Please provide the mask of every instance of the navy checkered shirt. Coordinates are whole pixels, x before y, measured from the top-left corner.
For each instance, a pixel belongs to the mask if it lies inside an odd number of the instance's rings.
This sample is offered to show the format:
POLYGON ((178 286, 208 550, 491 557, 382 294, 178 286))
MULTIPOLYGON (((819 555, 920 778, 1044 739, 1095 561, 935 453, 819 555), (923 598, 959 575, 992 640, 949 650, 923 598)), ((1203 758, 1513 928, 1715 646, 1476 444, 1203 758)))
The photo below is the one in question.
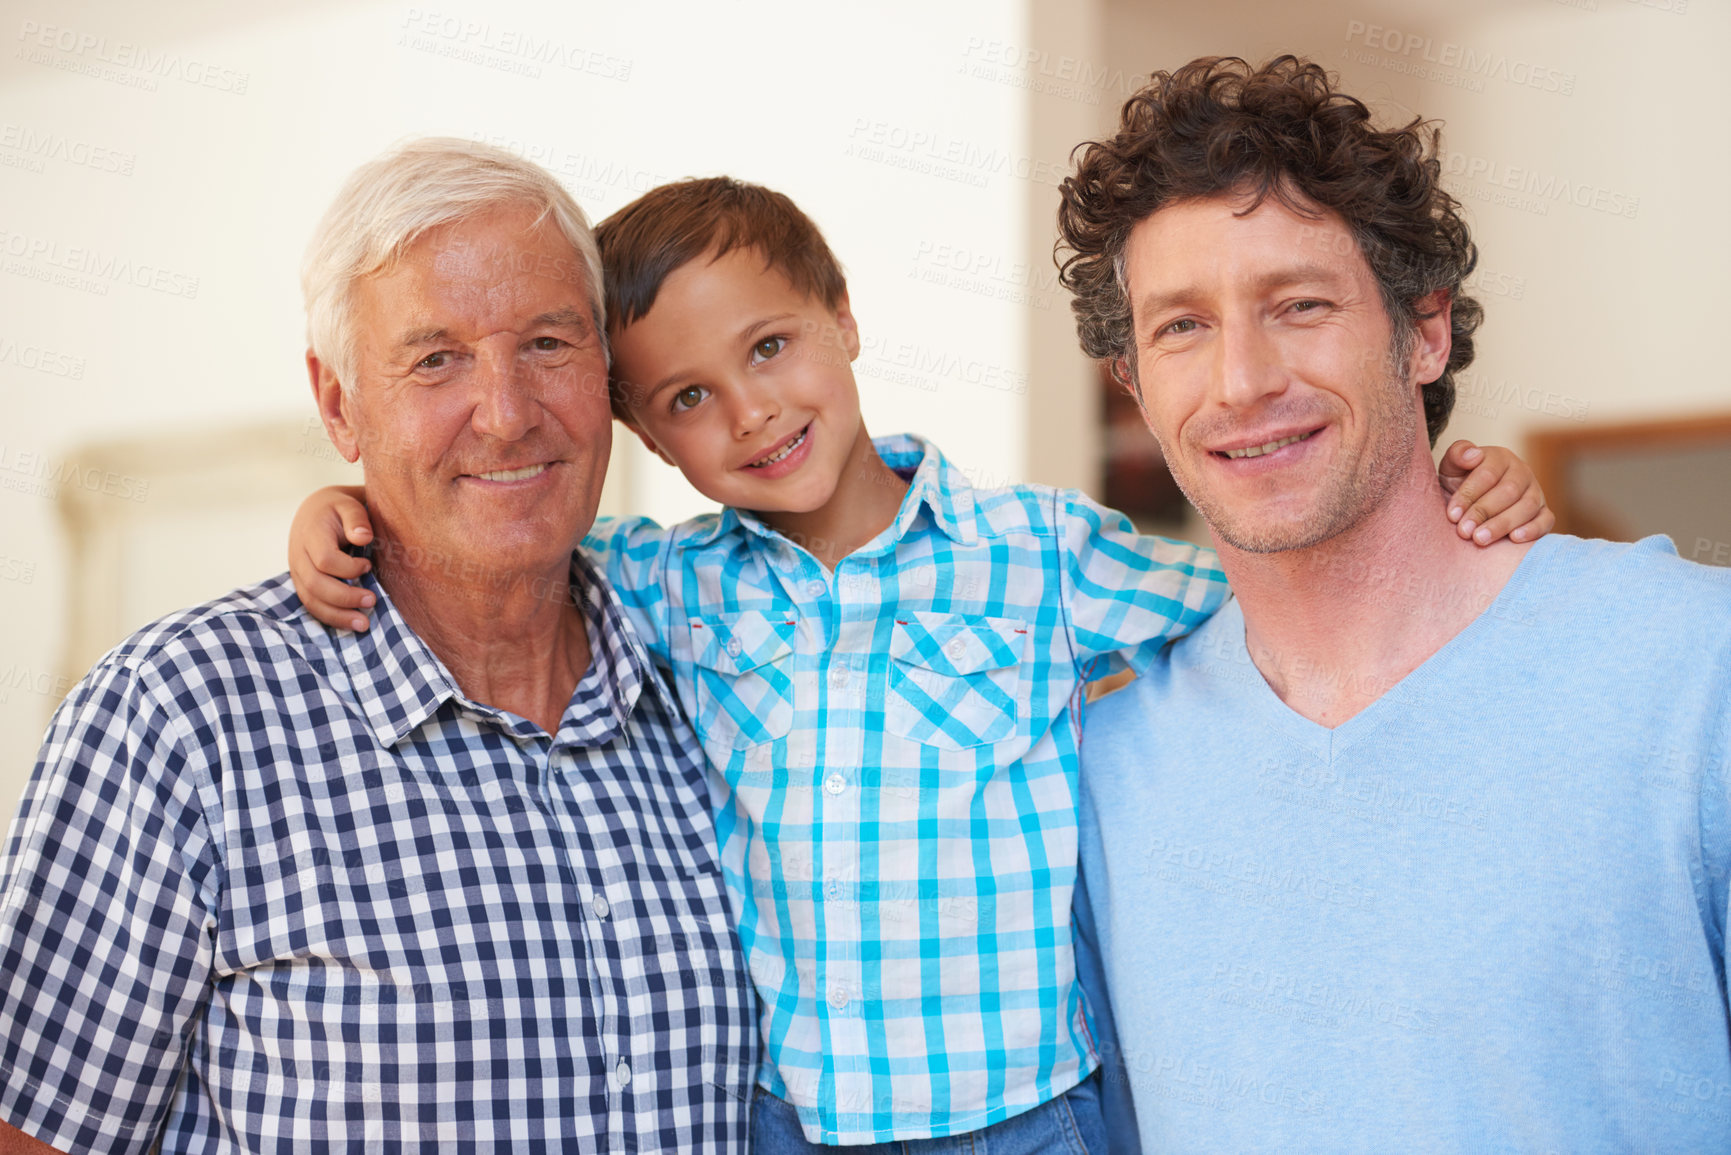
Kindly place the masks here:
POLYGON ((299 1151, 303 1149, 742 1152, 757 1054, 755 1007, 716 862, 702 752, 602 580, 574 558, 594 655, 554 736, 525 720, 470 700, 368 576, 379 601, 371 633, 330 632, 304 614, 286 575, 154 623, 105 656, 58 709, 0 862, 0 1118, 57 1148, 173 1152, 299 1151))

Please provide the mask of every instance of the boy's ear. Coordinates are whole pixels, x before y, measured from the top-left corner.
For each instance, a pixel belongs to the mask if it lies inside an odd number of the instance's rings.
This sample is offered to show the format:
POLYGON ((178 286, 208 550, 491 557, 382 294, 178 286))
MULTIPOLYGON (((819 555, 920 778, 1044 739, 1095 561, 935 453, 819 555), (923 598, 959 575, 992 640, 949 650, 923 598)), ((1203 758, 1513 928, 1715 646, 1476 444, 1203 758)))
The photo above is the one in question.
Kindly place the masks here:
POLYGON ((833 311, 840 335, 842 345, 847 351, 849 361, 856 360, 860 351, 860 341, 857 322, 852 313, 847 292, 843 290, 833 311))
POLYGON ((318 358, 310 348, 305 355, 311 387, 322 422, 333 445, 347 462, 354 463, 359 457, 359 437, 351 418, 351 403, 332 367, 318 358))
POLYGON ((655 442, 648 433, 634 422, 620 416, 619 422, 637 436, 649 451, 654 454, 670 466, 674 464, 668 456, 655 442))

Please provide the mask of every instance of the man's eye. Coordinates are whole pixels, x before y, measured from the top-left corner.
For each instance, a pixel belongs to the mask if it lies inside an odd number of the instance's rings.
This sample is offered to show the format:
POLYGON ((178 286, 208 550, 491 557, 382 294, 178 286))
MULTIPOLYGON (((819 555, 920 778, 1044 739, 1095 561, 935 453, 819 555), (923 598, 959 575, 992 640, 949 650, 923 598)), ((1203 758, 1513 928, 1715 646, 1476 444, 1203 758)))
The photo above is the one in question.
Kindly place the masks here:
POLYGON ((684 411, 695 407, 706 395, 706 390, 698 386, 691 386, 680 390, 672 397, 671 405, 674 411, 684 411))
POLYGON ((1326 303, 1320 300, 1312 299, 1303 299, 1293 303, 1291 307, 1292 311, 1297 312, 1308 312, 1323 308, 1326 303))
POLYGON ((554 351, 561 347, 564 343, 560 338, 548 336, 536 337, 532 342, 533 347, 539 351, 554 351))
POLYGON ((1197 327, 1196 321, 1191 318, 1181 318, 1168 325, 1162 330, 1162 334, 1182 335, 1194 331, 1197 327))
POLYGON ((428 355, 416 364, 417 369, 433 370, 445 367, 450 357, 449 353, 441 351, 428 355))
POLYGON ((786 346, 786 339, 779 336, 771 336, 758 341, 752 348, 752 364, 760 363, 776 356, 786 346))

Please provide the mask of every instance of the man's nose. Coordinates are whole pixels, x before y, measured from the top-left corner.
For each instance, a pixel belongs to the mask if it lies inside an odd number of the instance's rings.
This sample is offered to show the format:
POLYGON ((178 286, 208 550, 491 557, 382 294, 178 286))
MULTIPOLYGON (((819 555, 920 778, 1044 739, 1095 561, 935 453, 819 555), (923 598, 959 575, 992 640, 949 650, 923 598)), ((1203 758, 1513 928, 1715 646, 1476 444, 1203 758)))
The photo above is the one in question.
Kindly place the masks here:
POLYGON ((483 348, 477 351, 474 381, 476 397, 471 423, 475 432, 504 441, 518 441, 538 424, 540 411, 530 376, 520 364, 514 349, 508 352, 483 348))
POLYGON ((1284 391, 1288 377, 1276 342, 1255 318, 1227 321, 1216 347, 1215 390, 1219 401, 1231 408, 1249 408, 1271 395, 1284 391))

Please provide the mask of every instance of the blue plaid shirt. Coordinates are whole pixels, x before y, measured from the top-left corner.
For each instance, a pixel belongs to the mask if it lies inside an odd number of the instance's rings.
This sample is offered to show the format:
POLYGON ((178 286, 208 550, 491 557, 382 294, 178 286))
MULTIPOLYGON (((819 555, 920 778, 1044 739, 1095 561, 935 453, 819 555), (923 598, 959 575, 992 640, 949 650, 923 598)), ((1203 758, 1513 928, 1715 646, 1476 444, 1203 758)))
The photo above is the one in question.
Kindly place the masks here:
POLYGON ((59 1148, 124 1152, 361 1150, 743 1152, 757 1048, 753 996, 714 859, 707 781, 694 739, 603 584, 577 561, 594 655, 554 736, 525 720, 470 700, 368 576, 380 600, 371 633, 328 632, 301 610, 286 575, 151 625, 102 659, 58 710, 0 863, 0 1118, 59 1148))
POLYGON ((883 459, 912 483, 893 525, 829 572, 801 547, 733 508, 665 530, 638 519, 598 524, 588 541, 694 720, 715 771, 721 859, 758 992, 766 1055, 758 1082, 796 1107, 809 1140, 863 1143, 967 1133, 1032 1108, 1069 1089, 1097 1065, 1071 945, 1071 895, 1077 867, 1077 706, 1084 679, 1125 663, 1137 668, 1220 606, 1227 588, 1212 551, 1134 533, 1126 519, 1075 493, 1030 486, 979 492, 933 447, 913 437, 879 439, 883 459))

